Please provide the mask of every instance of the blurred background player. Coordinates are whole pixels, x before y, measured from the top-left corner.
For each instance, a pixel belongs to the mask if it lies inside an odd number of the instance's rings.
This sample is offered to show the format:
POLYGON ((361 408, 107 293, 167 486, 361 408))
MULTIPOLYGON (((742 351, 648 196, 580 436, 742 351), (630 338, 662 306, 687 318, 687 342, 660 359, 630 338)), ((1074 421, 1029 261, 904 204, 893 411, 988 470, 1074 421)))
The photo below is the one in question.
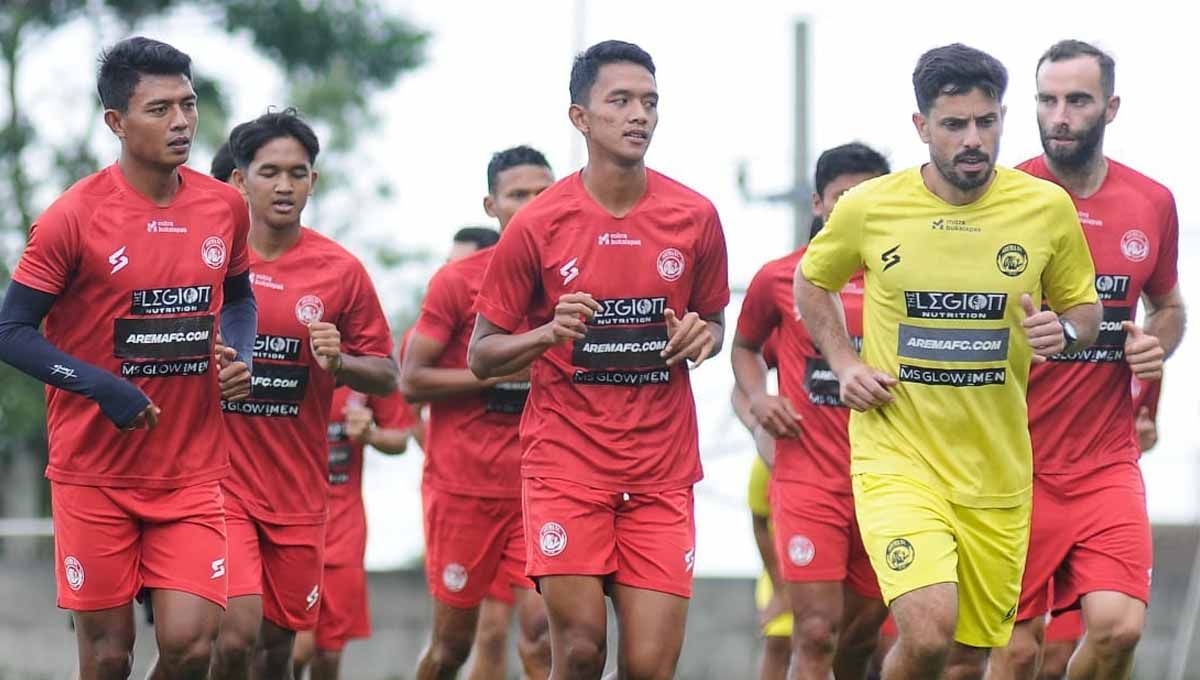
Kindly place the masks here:
POLYGON ((1181 342, 1185 319, 1177 272, 1178 220, 1173 196, 1166 187, 1103 155, 1104 129, 1117 115, 1121 99, 1115 95, 1115 65, 1111 57, 1088 43, 1067 39, 1048 48, 1037 63, 1037 118, 1044 154, 1019 165, 1020 169, 1065 188, 1078 212, 1096 269, 1095 287, 1104 305, 1104 323, 1095 347, 1057 356, 1031 371, 1028 396, 1030 433, 1034 455, 1034 498, 1032 526, 1017 626, 1008 649, 995 655, 990 678, 1035 678, 1044 614, 1082 607, 1085 633, 1067 671, 1070 678, 1127 678, 1146 615, 1153 555, 1135 421, 1137 412, 1132 403, 1131 376, 1148 382, 1160 379, 1163 362, 1181 342), (1139 298, 1145 300, 1148 312, 1143 327, 1134 323, 1139 298))
MULTIPOLYGON (((737 386, 746 393, 753 418, 776 440, 770 492, 779 573, 784 580, 794 621, 790 673, 791 678, 863 679, 886 611, 855 521, 850 474, 849 411, 840 402, 836 380, 794 311, 793 279, 805 247, 763 266, 750 284, 743 303, 731 356, 737 386), (776 340, 780 379, 779 395, 768 395, 763 347, 768 340, 776 340)), ((861 183, 890 172, 889 164, 878 152, 858 142, 827 149, 816 161, 813 238, 817 235, 843 193, 861 183)), ((861 335, 862 280, 855 276, 840 295, 846 326, 857 342, 861 335)))
MULTIPOLYGON (((503 579, 515 595, 522 634, 522 660, 529 677, 544 678, 549 672, 549 645, 544 606, 525 573, 525 547, 520 504, 520 447, 518 429, 529 388, 527 372, 480 380, 467 367, 467 347, 475 325, 475 300, 495 249, 487 248, 448 263, 432 277, 406 352, 401 375, 401 390, 410 401, 429 403, 429 427, 422 487, 426 543, 426 577, 435 604, 431 640, 416 669, 419 680, 454 677, 467 660, 474 643, 481 605, 497 579, 503 579)), ((496 153, 487 167, 488 193, 484 200, 485 211, 499 219, 502 232, 518 209, 553 183, 553 176, 544 155, 528 147, 516 147, 496 153)), ((505 666, 492 666, 494 659, 483 659, 473 667, 473 677, 504 677, 505 666)))
POLYGON ((1030 361, 1091 344, 1101 321, 1091 260, 1074 207, 1062 190, 995 163, 1003 122, 1007 70, 990 55, 958 43, 927 51, 919 59, 912 78, 918 109, 911 117, 920 139, 929 146, 930 163, 875 179, 842 196, 826 227, 807 248, 795 278, 795 298, 808 330, 839 381, 841 401, 856 411, 850 420, 854 505, 863 541, 900 634, 884 663, 884 679, 937 677, 976 678, 984 673, 989 648, 1007 645, 1019 595, 1029 524, 1032 466, 1024 389, 1030 361), (861 360, 849 339, 837 292, 865 266, 864 345, 861 360), (1035 309, 1044 294, 1061 314, 1035 309))
POLYGON ((371 632, 366 573, 363 564, 366 546, 367 526, 362 494, 363 455, 366 445, 386 454, 404 454, 409 438, 422 426, 416 414, 398 391, 382 396, 364 394, 339 386, 334 392, 327 433, 329 500, 329 516, 326 526, 325 558, 320 609, 315 630, 297 633, 293 654, 294 677, 300 680, 311 661, 311 680, 337 680, 343 648, 349 640, 369 637, 371 632))
POLYGON ((232 177, 250 205, 250 260, 260 311, 255 356, 255 382, 250 398, 242 403, 222 402, 231 445, 232 473, 223 483, 230 550, 229 609, 222 623, 212 675, 214 679, 245 678, 251 671, 261 680, 290 679, 294 632, 316 626, 321 596, 328 500, 328 449, 325 443, 335 383, 360 392, 381 395, 395 391, 397 379, 390 332, 371 281, 360 261, 334 241, 301 224, 301 215, 318 175, 313 166, 320 147, 315 132, 291 109, 265 114, 232 130, 229 143, 237 165, 232 177))
POLYGON ((204 678, 226 596, 226 539, 219 481, 229 470, 218 398, 241 399, 248 395, 256 310, 247 272, 247 216, 237 192, 185 167, 198 123, 189 56, 166 44, 137 36, 115 44, 102 55, 97 84, 106 124, 121 143, 118 162, 76 183, 36 220, 0 311, 0 358, 47 385, 47 428, 59 606, 73 611, 81 678, 126 678, 130 671, 135 632, 132 601, 139 592, 149 592, 158 612, 158 658, 151 677, 204 678), (228 347, 215 342, 214 318, 218 311, 228 347))
POLYGON ((644 159, 659 119, 654 64, 648 53, 630 43, 606 40, 577 56, 571 71, 569 117, 586 141, 588 164, 526 205, 510 224, 496 248, 478 299, 478 315, 469 353, 471 371, 485 379, 531 368, 534 385, 522 423, 522 495, 529 575, 537 579, 549 611, 554 678, 601 678, 607 655, 606 593, 612 597, 620 633, 617 668, 622 678, 663 678, 673 676, 683 640, 695 555, 693 486, 701 477, 695 406, 687 370, 720 350, 729 295, 725 241, 715 207, 704 197, 645 166, 644 159))

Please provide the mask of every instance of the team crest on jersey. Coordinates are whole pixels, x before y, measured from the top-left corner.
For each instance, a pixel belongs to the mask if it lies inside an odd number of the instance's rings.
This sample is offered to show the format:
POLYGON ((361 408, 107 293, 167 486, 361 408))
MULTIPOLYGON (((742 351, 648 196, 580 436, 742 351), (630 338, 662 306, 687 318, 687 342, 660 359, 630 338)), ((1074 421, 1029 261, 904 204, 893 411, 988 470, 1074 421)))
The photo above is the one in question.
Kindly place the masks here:
POLYGON ((73 556, 67 556, 64 561, 64 568, 65 576, 68 586, 74 591, 79 591, 83 585, 85 580, 85 573, 81 564, 77 558, 73 556))
POLYGON ((298 300, 295 309, 296 317, 300 323, 306 325, 320 321, 322 318, 325 310, 322 299, 315 295, 305 295, 298 300))
POLYGON ((1138 229, 1131 229, 1124 234, 1121 240, 1121 251, 1125 258, 1132 262, 1140 262, 1145 260, 1149 256, 1150 250, 1150 244, 1149 239, 1145 233, 1138 229))
POLYGON ((678 249, 672 248, 667 248, 659 253, 657 260, 657 270, 661 278, 668 282, 674 282, 681 278, 684 272, 685 266, 685 260, 683 255, 678 249))
POLYGON ((915 549, 909 541, 903 538, 898 538, 893 540, 887 545, 885 553, 886 562, 893 571, 902 571, 910 566, 914 560, 915 556, 915 549))
POLYGON ((468 573, 466 569, 463 565, 456 563, 451 563, 445 567, 442 575, 443 583, 450 592, 461 592, 465 587, 468 580, 468 573))
POLYGON ((201 252, 202 259, 207 266, 213 269, 219 269, 225 265, 227 254, 226 247, 222 239, 216 236, 210 236, 203 241, 201 252))
POLYGON ((815 556, 815 546, 811 540, 805 536, 797 534, 791 537, 788 543, 788 556, 793 565, 800 567, 809 565, 813 560, 815 556))
POLYGON ((559 524, 555 522, 546 522, 541 528, 539 534, 539 546, 542 553, 549 558, 560 554, 565 550, 567 543, 567 535, 565 529, 559 524))
POLYGON ((997 256, 997 265, 1000 272, 1008 276, 1013 277, 1019 276, 1026 270, 1028 263, 1028 256, 1026 251, 1020 244, 1006 244, 999 249, 997 256))

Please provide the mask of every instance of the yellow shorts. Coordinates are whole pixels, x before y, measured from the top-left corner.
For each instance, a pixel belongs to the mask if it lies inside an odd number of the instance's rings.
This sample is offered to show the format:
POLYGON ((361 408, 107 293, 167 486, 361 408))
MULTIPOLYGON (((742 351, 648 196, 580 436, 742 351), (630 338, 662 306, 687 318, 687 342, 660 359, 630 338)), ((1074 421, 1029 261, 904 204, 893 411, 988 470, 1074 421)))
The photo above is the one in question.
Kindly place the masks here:
POLYGON ((1004 647, 1010 638, 1019 597, 1029 538, 1031 502, 1012 508, 974 508, 951 503, 924 484, 899 475, 867 474, 853 476, 855 508, 864 544, 881 587, 885 602, 889 604, 900 595, 938 583, 956 582, 958 589, 958 613, 955 641, 975 647, 1004 647))
MULTIPOLYGON (((793 630, 793 615, 788 612, 777 616, 767 623, 763 629, 763 635, 767 637, 783 637, 790 638, 793 630)), ((755 597, 758 610, 764 609, 770 601, 773 595, 773 586, 767 573, 763 571, 758 580, 756 586, 755 597)))

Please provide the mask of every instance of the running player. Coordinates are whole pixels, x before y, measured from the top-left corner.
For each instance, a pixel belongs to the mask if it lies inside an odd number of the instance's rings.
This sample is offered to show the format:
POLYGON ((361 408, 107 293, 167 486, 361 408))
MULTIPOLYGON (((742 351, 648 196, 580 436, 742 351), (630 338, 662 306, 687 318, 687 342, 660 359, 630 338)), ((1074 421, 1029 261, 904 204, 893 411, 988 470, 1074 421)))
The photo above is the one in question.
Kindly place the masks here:
POLYGON ((255 353, 255 383, 249 401, 223 403, 231 443, 232 475, 223 482, 230 551, 229 609, 221 627, 213 673, 216 679, 245 677, 253 659, 256 677, 268 680, 290 678, 294 631, 314 628, 319 610, 327 512, 328 455, 325 440, 335 382, 367 394, 385 394, 395 390, 397 373, 389 330, 371 281, 361 263, 334 241, 300 225, 301 215, 318 175, 312 167, 320 147, 313 130, 290 109, 267 114, 236 127, 229 140, 237 166, 232 177, 249 202, 251 265, 261 311, 255 353))
MULTIPOLYGON (((849 411, 839 402, 837 383, 794 310, 793 277, 806 248, 767 263, 753 278, 744 300, 731 355, 736 380, 749 399, 753 416, 776 440, 770 493, 779 571, 786 584, 795 624, 792 635, 791 678, 863 678, 878 639, 879 628, 887 613, 855 522, 850 475, 849 411), (761 356, 764 341, 778 333, 780 394, 774 397, 766 392, 766 367, 761 356)), ((816 219, 814 237, 843 193, 860 183, 891 171, 886 160, 877 152, 858 142, 824 151, 816 165, 813 209, 816 219)), ((840 294, 847 327, 854 338, 862 338, 862 281, 856 276, 840 294)))
MULTIPOLYGON (((426 573, 429 590, 435 601, 431 643, 419 661, 416 676, 421 680, 454 676, 467 660, 476 634, 480 606, 498 577, 515 590, 522 630, 522 659, 530 677, 545 678, 549 670, 549 648, 544 606, 525 573, 525 550, 520 501, 520 447, 518 429, 529 387, 527 373, 480 380, 466 366, 467 347, 475 324, 474 304, 495 249, 488 248, 445 265, 432 279, 406 351, 400 387, 409 400, 430 403, 428 443, 422 486, 426 543, 426 573)), ((488 167, 488 195, 483 203, 488 213, 499 218, 502 232, 519 208, 555 181, 544 155, 528 147, 516 147, 494 154, 488 167)), ((474 672, 503 675, 506 669, 476 664, 474 672)))
POLYGON ((1029 524, 1032 465, 1024 398, 1030 360, 1085 347, 1095 339, 1100 319, 1091 260, 1073 205, 1062 189, 994 163, 1003 123, 1006 70, 994 57, 957 43, 923 54, 912 76, 918 107, 912 122, 930 152, 930 163, 866 182, 842 196, 828 223, 806 251, 795 279, 797 304, 807 327, 840 383, 841 401, 855 410, 850 422, 854 502, 864 543, 900 635, 884 662, 883 678, 935 678, 947 666, 950 677, 981 677, 989 648, 1007 644, 1018 599, 1029 524), (862 268, 866 268, 865 334, 861 361, 850 342, 836 292, 862 268), (1045 295, 1054 311, 1037 311, 1034 302, 1045 295))
POLYGON ((1065 188, 1075 203, 1097 270, 1095 286, 1104 304, 1104 324, 1095 348, 1056 356, 1031 372, 1029 388, 1030 433, 1034 452, 1034 514, 1017 627, 1008 653, 997 655, 992 678, 1034 678, 1044 613, 1082 607, 1086 634, 1070 665, 1071 678, 1126 678, 1130 672, 1149 597, 1152 548, 1130 390, 1131 373, 1142 380, 1158 380, 1164 358, 1176 349, 1184 329, 1184 309, 1177 277, 1178 222, 1174 199, 1166 187, 1103 155, 1104 132, 1117 115, 1121 99, 1114 94, 1115 64, 1107 54, 1087 43, 1068 39, 1051 46, 1039 60, 1037 70, 1037 113, 1044 154, 1021 164, 1020 169, 1065 188), (1144 295, 1149 310, 1144 327, 1134 324, 1137 300, 1144 295))
POLYGON ((368 445, 385 454, 405 453, 409 439, 420 424, 414 412, 398 391, 382 396, 364 394, 339 386, 334 392, 329 419, 327 443, 328 449, 329 515, 326 526, 325 557, 320 607, 315 630, 298 632, 293 651, 294 677, 299 680, 310 663, 312 680, 337 680, 342 652, 348 640, 367 638, 371 633, 366 574, 363 565, 366 544, 367 526, 362 494, 363 448, 368 445))
POLYGON ((248 275, 246 210, 236 190, 184 167, 198 123, 189 56, 166 44, 137 36, 117 43, 102 56, 98 84, 106 124, 122 144, 118 162, 76 183, 36 220, 0 311, 0 358, 47 384, 49 456, 59 606, 73 611, 82 679, 128 677, 135 634, 132 600, 143 588, 152 588, 159 656, 151 677, 204 678, 226 598, 226 531, 219 481, 230 470, 218 400, 247 397, 256 313, 248 275), (228 348, 213 344, 217 314, 228 348))
POLYGON ((715 207, 699 194, 644 166, 644 158, 658 121, 658 99, 652 58, 635 44, 606 40, 576 57, 571 74, 569 116, 588 144, 586 168, 562 180, 524 207, 500 239, 477 302, 478 315, 469 355, 471 370, 483 380, 532 367, 532 390, 522 424, 522 495, 529 575, 536 578, 549 610, 554 678, 600 678, 606 657, 606 592, 612 596, 619 630, 618 671, 626 678, 671 678, 680 652, 692 582, 695 538, 692 485, 702 477, 688 363, 699 364, 720 349, 729 294, 724 237, 715 207))

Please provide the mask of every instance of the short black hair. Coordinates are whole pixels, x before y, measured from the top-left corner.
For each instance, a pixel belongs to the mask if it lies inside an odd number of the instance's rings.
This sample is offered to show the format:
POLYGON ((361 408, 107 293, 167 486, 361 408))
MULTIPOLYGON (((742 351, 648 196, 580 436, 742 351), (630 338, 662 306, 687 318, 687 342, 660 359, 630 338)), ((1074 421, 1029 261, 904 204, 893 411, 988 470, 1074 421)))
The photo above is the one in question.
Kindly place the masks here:
POLYGON ((188 55, 168 44, 139 36, 135 36, 118 42, 101 54, 97 83, 98 94, 104 108, 124 112, 128 110, 129 101, 142 75, 182 75, 191 80, 191 59, 188 55))
POLYGON ((838 177, 848 174, 864 174, 869 173, 881 175, 891 172, 889 163, 885 157, 877 151, 860 142, 852 142, 825 150, 817 160, 814 179, 815 192, 819 195, 823 195, 825 188, 838 177))
POLYGON ((539 151, 528 146, 522 145, 503 150, 493 154, 487 167, 487 184, 489 194, 495 194, 500 173, 511 168, 523 165, 533 165, 550 169, 550 165, 544 155, 539 151))
POLYGON ((652 76, 656 74, 652 57, 640 47, 632 43, 614 40, 608 40, 596 44, 576 56, 571 71, 569 88, 571 104, 587 105, 590 90, 596 81, 601 67, 608 64, 622 62, 630 62, 646 68, 652 76))
POLYGON ((212 160, 210 172, 211 176, 223 182, 227 183, 235 167, 235 163, 229 145, 228 140, 220 145, 215 154, 212 160))
POLYGON ((919 59, 912 77, 918 108, 922 114, 927 114, 937 98, 943 95, 963 95, 977 89, 998 102, 1002 100, 1007 86, 1008 76, 1005 67, 995 58, 980 50, 957 43, 926 51, 919 59))
POLYGON ((281 111, 270 111, 250 121, 238 125, 231 131, 228 143, 237 166, 243 170, 249 167, 259 149, 272 140, 285 137, 295 138, 306 150, 310 164, 314 164, 319 151, 319 143, 316 133, 298 114, 297 109, 289 107, 281 111))
POLYGON ((472 227, 465 227, 456 232, 453 238, 453 242, 462 243, 473 243, 479 251, 492 246, 499 242, 500 234, 495 228, 480 226, 474 226, 472 227))
POLYGON ((1071 39, 1066 39, 1058 42, 1051 46, 1038 60, 1035 75, 1045 61, 1056 62, 1083 56, 1094 57, 1097 61, 1100 69, 1102 90, 1106 98, 1111 98, 1115 91, 1115 61, 1109 54, 1087 42, 1071 39))

